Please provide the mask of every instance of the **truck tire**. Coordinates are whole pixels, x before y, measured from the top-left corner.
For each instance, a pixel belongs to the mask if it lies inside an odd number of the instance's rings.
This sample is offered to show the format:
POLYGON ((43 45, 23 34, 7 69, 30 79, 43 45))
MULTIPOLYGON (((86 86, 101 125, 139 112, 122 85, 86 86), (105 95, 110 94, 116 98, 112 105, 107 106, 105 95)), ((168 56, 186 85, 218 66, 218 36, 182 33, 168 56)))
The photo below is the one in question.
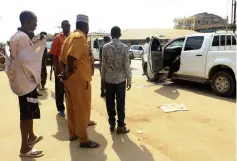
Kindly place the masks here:
POLYGON ((157 82, 159 78, 159 73, 157 72, 152 72, 147 64, 146 69, 146 73, 145 73, 148 80, 149 81, 153 82, 157 82))
POLYGON ((211 85, 213 90, 216 94, 220 96, 227 97, 231 96, 235 91, 236 87, 236 82, 234 78, 231 74, 230 72, 226 71, 220 71, 216 73, 215 73, 213 77, 212 76, 211 85))

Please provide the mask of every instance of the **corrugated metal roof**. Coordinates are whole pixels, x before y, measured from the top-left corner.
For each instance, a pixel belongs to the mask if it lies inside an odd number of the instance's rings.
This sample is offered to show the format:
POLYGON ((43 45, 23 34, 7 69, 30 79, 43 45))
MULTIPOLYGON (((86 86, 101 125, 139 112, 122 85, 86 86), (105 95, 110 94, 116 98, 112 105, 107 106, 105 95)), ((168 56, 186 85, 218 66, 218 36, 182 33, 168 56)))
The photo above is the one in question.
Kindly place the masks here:
POLYGON ((122 35, 120 39, 123 40, 142 40, 147 38, 145 37, 150 37, 154 36, 159 38, 162 39, 172 39, 181 36, 198 33, 198 32, 191 30, 173 29, 129 29, 122 31, 122 35))

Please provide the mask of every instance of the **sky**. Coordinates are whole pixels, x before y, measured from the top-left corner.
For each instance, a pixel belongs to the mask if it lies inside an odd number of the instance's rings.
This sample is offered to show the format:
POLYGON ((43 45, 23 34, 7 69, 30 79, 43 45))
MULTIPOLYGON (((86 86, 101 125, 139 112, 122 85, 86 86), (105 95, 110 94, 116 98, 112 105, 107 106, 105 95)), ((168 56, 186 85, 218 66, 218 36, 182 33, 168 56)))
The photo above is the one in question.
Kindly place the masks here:
POLYGON ((116 25, 120 27, 123 30, 127 29, 162 28, 173 28, 173 19, 186 16, 186 17, 203 12, 213 13, 225 18, 229 15, 229 21, 231 14, 231 0, 157 0, 83 0, 85 1, 77 0, 5 0, 1 0, 0 4, 1 8, 0 13, 0 41, 7 41, 13 33, 16 32, 17 27, 20 27, 19 15, 22 11, 27 10, 33 11, 37 15, 38 21, 38 25, 35 34, 44 31, 53 34, 58 32, 60 30, 55 26, 60 26, 62 20, 70 20, 72 32, 75 28, 76 14, 85 14, 89 16, 89 20, 90 32, 97 32, 102 31, 109 32, 112 27, 116 25))

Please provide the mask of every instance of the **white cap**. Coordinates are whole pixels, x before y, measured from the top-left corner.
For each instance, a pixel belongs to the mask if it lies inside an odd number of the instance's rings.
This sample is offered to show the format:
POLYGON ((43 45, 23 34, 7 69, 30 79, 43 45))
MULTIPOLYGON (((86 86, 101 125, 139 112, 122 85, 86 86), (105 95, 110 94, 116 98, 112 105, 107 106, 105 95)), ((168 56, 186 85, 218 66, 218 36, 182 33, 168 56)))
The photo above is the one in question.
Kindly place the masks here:
POLYGON ((78 14, 80 15, 77 15, 77 18, 76 22, 84 22, 88 24, 89 20, 88 16, 82 14, 78 14))

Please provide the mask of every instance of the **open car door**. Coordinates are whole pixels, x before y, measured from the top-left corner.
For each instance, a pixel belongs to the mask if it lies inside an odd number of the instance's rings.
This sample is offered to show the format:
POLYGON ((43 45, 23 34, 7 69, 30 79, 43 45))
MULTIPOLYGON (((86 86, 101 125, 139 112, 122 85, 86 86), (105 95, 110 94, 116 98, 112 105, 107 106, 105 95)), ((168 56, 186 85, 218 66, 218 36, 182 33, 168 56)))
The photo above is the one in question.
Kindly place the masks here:
POLYGON ((159 71, 163 70, 163 62, 162 47, 160 42, 158 38, 154 37, 153 36, 150 42, 150 47, 148 55, 147 66, 147 71, 146 73, 148 80, 154 82, 158 80, 159 76, 159 71))

